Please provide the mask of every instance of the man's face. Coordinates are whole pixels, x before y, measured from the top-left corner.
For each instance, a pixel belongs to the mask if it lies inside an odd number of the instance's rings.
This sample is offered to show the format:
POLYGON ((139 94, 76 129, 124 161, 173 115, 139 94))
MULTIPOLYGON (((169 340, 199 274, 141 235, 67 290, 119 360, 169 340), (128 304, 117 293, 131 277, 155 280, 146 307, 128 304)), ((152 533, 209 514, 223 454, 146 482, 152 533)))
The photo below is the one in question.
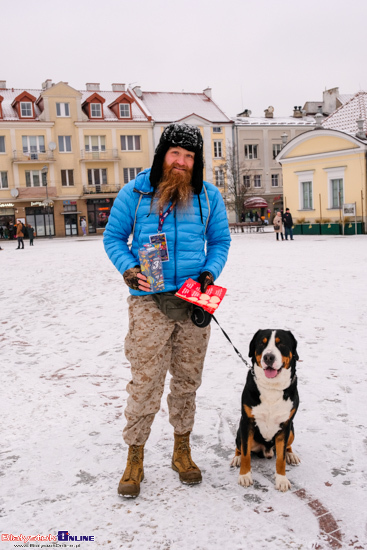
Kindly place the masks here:
POLYGON ((191 152, 181 147, 177 146, 178 147, 170 147, 167 152, 165 156, 164 163, 167 167, 172 167, 173 173, 184 173, 188 171, 192 172, 194 164, 195 154, 194 152, 191 152))

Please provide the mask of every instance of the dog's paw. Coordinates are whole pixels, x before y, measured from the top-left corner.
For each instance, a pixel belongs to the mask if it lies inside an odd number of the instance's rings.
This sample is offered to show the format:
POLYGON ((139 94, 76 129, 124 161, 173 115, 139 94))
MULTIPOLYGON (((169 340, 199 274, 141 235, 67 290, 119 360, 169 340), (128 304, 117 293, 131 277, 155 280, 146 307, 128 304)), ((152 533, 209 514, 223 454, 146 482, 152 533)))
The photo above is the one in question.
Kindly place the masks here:
POLYGON ((238 456, 234 456, 230 464, 231 467, 240 467, 241 463, 241 457, 239 454, 238 456))
POLYGON ((291 488, 291 484, 285 475, 283 476, 284 475, 275 474, 275 485, 276 489, 282 492, 286 492, 287 490, 291 488))
POLYGON ((289 464, 293 465, 297 465, 301 462, 299 457, 294 453, 290 453, 286 452, 286 462, 289 464))
POLYGON ((244 487, 248 487, 253 484, 252 476, 251 471, 246 474, 242 475, 239 475, 238 480, 238 484, 239 484, 244 487))

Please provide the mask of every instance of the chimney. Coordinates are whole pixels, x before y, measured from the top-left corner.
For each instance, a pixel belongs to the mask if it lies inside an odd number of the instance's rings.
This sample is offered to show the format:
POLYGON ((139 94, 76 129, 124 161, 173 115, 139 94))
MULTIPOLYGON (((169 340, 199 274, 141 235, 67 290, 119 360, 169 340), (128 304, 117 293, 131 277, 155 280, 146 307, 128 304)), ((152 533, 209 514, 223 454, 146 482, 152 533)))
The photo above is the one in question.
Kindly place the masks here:
POLYGON ((321 112, 316 113, 315 117, 316 124, 315 129, 321 129, 324 127, 322 126, 323 116, 321 112))
POLYGON ((0 89, 6 89, 6 81, 4 80, 0 80, 0 89))
POLYGON ((273 106, 269 106, 268 108, 264 110, 265 114, 265 117, 268 118, 273 118, 274 108, 273 106))
POLYGON ((126 91, 125 86, 125 84, 115 83, 113 83, 112 86, 112 91, 115 92, 124 92, 126 91))
POLYGON ((237 116, 240 117, 250 117, 252 113, 252 111, 248 109, 245 109, 243 112, 238 114, 237 116))
POLYGON ((42 83, 42 90, 46 90, 52 87, 53 86, 52 79, 47 79, 46 81, 42 83))
POLYGON ((363 119, 359 119, 358 121, 357 119, 358 130, 355 136, 360 139, 366 140, 366 132, 364 129, 364 121, 363 119))
POLYGON ((203 92, 206 96, 208 99, 212 99, 212 89, 209 87, 207 87, 207 88, 203 90, 203 92))
POLYGON ((86 83, 86 90, 89 91, 100 91, 100 84, 98 83, 86 83))
POLYGON ((294 106, 293 117, 296 118, 302 118, 302 113, 301 106, 294 106))
POLYGON ((140 86, 138 85, 133 88, 134 93, 140 98, 142 98, 142 91, 140 86))

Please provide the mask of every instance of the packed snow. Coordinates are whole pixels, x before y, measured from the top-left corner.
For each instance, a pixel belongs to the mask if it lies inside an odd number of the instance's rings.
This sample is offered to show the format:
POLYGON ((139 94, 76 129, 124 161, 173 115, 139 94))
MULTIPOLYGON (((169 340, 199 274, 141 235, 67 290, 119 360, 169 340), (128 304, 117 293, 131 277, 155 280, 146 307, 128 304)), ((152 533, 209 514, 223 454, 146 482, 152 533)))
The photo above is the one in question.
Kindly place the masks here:
MULTIPOLYGON (((1 534, 48 535, 63 530, 77 536, 94 536, 94 542, 57 543, 66 547, 126 549, 169 550, 202 550, 367 548, 366 504, 367 466, 366 402, 367 376, 366 353, 366 306, 367 236, 296 236, 294 241, 276 241, 270 227, 266 233, 234 234, 227 265, 216 283, 229 289, 215 317, 245 358, 250 340, 258 328, 280 328, 292 331, 297 340, 300 359, 297 368, 301 404, 295 419, 295 440, 293 448, 302 461, 298 466, 287 466, 287 475, 292 485, 290 492, 280 493, 274 487, 275 459, 252 458, 253 487, 245 488, 237 484, 239 470, 230 468, 247 369, 214 321, 202 385, 198 391, 196 421, 192 437, 192 456, 203 472, 203 484, 191 487, 182 485, 170 465, 173 445, 173 430, 168 421, 167 397, 169 381, 145 451, 145 477, 139 498, 130 501, 117 496, 117 486, 125 465, 127 449, 121 435, 124 424, 125 387, 131 373, 123 352, 127 324, 127 287, 105 254, 101 237, 53 239, 35 239, 34 248, 25 240, 25 250, 15 250, 16 242, 0 241, 1 291, 1 415, 2 419, 0 516, 1 534)), ((0 541, 0 549, 14 548, 17 543, 0 541)))

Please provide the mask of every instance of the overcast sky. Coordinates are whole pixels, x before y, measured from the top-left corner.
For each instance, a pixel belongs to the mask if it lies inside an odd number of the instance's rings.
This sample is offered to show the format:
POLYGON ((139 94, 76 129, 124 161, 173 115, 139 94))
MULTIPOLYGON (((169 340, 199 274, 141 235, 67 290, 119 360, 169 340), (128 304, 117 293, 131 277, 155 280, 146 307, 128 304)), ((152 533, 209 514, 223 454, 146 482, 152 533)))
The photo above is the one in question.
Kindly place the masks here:
POLYGON ((0 79, 6 80, 8 88, 40 88, 43 81, 49 78, 54 82, 65 81, 77 89, 85 89, 86 82, 99 82, 102 90, 110 90, 112 83, 138 84, 147 91, 175 91, 200 92, 209 85, 212 89, 213 98, 230 117, 246 108, 251 110, 253 116, 262 116, 269 105, 274 107, 276 116, 291 116, 294 105, 304 105, 305 101, 321 101, 323 90, 339 86, 340 93, 354 93, 367 87, 365 22, 367 13, 367 0, 350 0, 344 3, 333 0, 110 0, 65 0, 61 1, 39 0, 35 3, 18 0, 15 4, 6 0, 1 0, 1 45, 0 79))

